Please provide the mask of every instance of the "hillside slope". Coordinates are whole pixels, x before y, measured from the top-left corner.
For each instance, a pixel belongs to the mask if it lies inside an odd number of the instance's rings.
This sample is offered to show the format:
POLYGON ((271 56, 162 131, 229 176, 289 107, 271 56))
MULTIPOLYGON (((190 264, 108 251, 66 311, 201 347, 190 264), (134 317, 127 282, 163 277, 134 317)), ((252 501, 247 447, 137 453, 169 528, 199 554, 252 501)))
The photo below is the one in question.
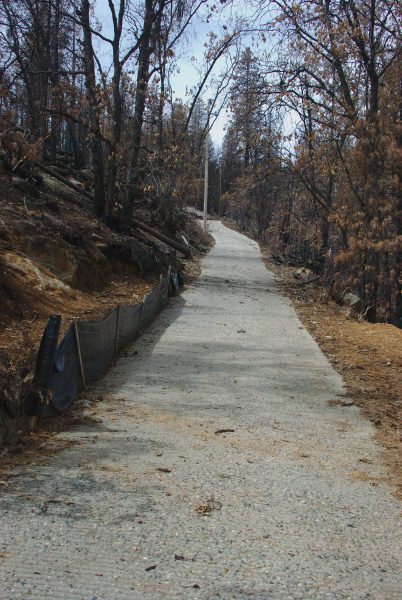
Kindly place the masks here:
MULTIPOLYGON (((129 235, 123 235, 108 228, 92 215, 92 205, 89 199, 44 173, 43 182, 37 190, 18 177, 0 179, 0 381, 0 446, 15 440, 26 430, 27 422, 23 408, 23 399, 31 383, 36 352, 47 320, 51 314, 61 314, 63 331, 74 317, 99 318, 110 308, 119 303, 135 304, 152 288, 160 273, 166 271, 169 264, 177 261, 176 252, 150 235, 133 228, 129 235)), ((194 218, 184 212, 178 216, 176 234, 181 241, 182 233, 194 240, 196 254, 207 246, 208 242, 194 218)))

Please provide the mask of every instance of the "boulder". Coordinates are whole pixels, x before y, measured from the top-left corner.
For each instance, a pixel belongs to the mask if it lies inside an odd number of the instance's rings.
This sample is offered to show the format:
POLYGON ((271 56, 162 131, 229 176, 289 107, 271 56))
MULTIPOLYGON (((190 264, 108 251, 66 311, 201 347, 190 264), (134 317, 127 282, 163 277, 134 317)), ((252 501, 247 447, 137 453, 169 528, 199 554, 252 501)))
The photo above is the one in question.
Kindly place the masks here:
POLYGON ((350 292, 345 292, 343 295, 342 299, 344 304, 350 307, 355 311, 359 311, 361 308, 361 300, 359 296, 350 292))
POLYGON ((24 284, 28 284, 41 290, 60 291, 68 295, 72 295, 74 291, 60 280, 43 271, 30 259, 11 252, 6 252, 1 257, 1 261, 4 267, 12 271, 18 275, 23 276, 24 284))
POLYGON ((313 274, 313 273, 310 269, 303 267, 292 273, 292 274, 295 279, 302 280, 306 280, 310 278, 313 274))

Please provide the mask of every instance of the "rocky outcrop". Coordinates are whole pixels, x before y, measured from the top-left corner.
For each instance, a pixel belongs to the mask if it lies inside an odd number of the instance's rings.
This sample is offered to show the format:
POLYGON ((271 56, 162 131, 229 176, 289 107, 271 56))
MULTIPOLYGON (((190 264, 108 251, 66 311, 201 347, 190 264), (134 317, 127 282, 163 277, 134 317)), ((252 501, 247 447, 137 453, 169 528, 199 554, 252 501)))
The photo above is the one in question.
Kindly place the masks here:
POLYGON ((23 277, 25 285, 32 286, 41 290, 56 291, 60 291, 67 295, 73 295, 73 289, 64 283, 36 265, 34 261, 27 257, 24 257, 14 253, 6 252, 0 256, 0 261, 2 264, 3 268, 11 270, 16 276, 23 277))

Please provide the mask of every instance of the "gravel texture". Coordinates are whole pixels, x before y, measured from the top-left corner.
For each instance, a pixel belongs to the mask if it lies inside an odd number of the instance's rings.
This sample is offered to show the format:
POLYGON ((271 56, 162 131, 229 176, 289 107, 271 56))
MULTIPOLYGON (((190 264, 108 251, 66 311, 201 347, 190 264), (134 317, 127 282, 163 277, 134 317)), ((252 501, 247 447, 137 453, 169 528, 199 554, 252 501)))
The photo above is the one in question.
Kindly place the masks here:
POLYGON ((98 388, 107 399, 97 405, 101 423, 82 423, 62 437, 73 445, 16 471, 0 495, 0 596, 2 600, 21 599, 83 600, 174 599, 394 599, 402 597, 398 549, 399 505, 383 480, 385 473, 371 427, 354 406, 342 406, 345 394, 341 377, 335 372, 298 319, 288 299, 279 293, 273 277, 263 266, 256 243, 214 221, 209 225, 217 243, 204 261, 201 279, 169 306, 133 347, 139 354, 122 358, 98 388))

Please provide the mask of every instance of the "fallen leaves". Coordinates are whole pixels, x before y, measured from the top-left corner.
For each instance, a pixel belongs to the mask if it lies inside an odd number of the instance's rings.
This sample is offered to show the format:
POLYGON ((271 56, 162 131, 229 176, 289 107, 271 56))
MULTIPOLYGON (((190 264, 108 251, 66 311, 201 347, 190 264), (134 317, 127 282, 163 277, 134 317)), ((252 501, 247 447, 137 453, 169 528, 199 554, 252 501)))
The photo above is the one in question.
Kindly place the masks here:
POLYGON ((221 510, 222 506, 222 503, 218 501, 212 496, 201 503, 195 509, 198 514, 202 516, 210 516, 213 511, 216 510, 221 510))
POLYGON ((383 481, 384 478, 372 476, 365 472, 358 469, 354 469, 353 471, 347 474, 348 478, 349 478, 353 481, 360 482, 366 482, 373 486, 378 486, 379 482, 383 481))
MULTIPOLYGON (((400 368, 402 359, 401 330, 391 324, 362 322, 347 319, 343 308, 336 305, 322 288, 306 290, 302 295, 296 288, 289 268, 282 264, 278 267, 272 260, 265 256, 267 267, 281 276, 282 282, 307 330, 317 334, 321 348, 335 367, 344 377, 349 397, 378 428, 376 437, 381 446, 387 449, 382 456, 393 474, 390 478, 391 485, 398 487, 395 494, 402 498, 402 482, 400 433, 401 407, 401 389, 400 368)), ((333 403, 342 406, 341 402, 333 403)))
POLYGON ((175 560, 180 561, 188 561, 195 562, 195 557, 192 558, 186 557, 183 555, 181 555, 175 554, 175 560))

